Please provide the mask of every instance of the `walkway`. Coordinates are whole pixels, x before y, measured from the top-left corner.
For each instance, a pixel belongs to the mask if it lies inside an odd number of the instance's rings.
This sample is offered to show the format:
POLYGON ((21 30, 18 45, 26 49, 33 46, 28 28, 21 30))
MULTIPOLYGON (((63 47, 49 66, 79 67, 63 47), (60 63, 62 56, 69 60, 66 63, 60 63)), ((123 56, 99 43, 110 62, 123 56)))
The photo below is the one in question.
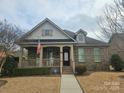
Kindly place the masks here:
POLYGON ((62 75, 61 80, 61 86, 60 93, 83 93, 82 90, 79 85, 77 80, 76 79, 74 75, 62 75))

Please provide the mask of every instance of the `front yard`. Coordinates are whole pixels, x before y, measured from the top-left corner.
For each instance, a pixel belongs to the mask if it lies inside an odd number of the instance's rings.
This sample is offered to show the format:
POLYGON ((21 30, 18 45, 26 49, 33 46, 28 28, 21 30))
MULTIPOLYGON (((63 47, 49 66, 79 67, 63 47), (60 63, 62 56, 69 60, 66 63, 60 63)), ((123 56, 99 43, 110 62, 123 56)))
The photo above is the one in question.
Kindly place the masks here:
POLYGON ((0 79, 0 83, 3 81, 7 81, 5 85, 1 86, 0 87, 0 93, 59 93, 60 83, 60 77, 56 76, 57 77, 47 77, 43 76, 45 77, 41 76, 43 77, 37 76, 31 76, 33 77, 29 76, 31 77, 20 77, 8 78, 4 78, 0 79))
POLYGON ((81 76, 77 76, 77 78, 79 82, 85 93, 124 93, 124 72, 93 72, 88 75, 81 76))
MULTIPOLYGON (((0 81, 0 93, 59 93, 60 91, 60 77, 58 76, 53 76, 55 77, 49 76, 28 76, 26 77, 21 77, 5 78, 1 78, 0 81)), ((93 72, 86 75, 78 76, 76 77, 84 91, 86 92, 84 93, 123 93, 124 91, 124 72, 93 72)))

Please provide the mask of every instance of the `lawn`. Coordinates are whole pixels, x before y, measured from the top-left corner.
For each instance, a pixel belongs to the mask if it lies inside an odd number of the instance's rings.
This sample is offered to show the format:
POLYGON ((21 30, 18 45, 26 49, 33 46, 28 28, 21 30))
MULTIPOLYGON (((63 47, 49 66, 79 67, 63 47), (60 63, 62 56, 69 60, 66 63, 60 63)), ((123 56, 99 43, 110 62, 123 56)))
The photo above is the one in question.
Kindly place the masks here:
POLYGON ((0 79, 0 83, 2 83, 3 80, 5 82, 6 80, 6 84, 2 84, 2 86, 0 86, 0 93, 59 93, 60 83, 60 77, 56 76, 57 77, 47 77, 43 76, 45 77, 35 76, 31 76, 33 77, 20 77, 8 78, 4 78, 0 79))
POLYGON ((124 93, 124 72, 93 72, 87 75, 81 76, 77 76, 77 78, 79 82, 85 93, 124 93))

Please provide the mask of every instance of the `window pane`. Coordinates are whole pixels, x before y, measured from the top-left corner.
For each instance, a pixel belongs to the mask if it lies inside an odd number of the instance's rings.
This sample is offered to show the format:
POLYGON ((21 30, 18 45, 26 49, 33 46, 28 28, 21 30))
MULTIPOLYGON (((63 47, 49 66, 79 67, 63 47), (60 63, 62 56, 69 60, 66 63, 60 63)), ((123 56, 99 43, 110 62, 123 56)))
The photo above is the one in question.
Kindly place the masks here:
POLYGON ((68 52, 64 52, 64 61, 68 61, 69 60, 68 57, 68 52))
POLYGON ((85 58, 84 49, 83 48, 79 48, 78 51, 78 61, 81 62, 85 62, 85 58))
POLYGON ((44 29, 42 32, 42 36, 52 36, 53 31, 50 29, 44 29))
POLYGON ((49 30, 46 30, 45 32, 45 36, 49 36, 49 30))
POLYGON ((94 48, 94 61, 96 62, 100 62, 101 61, 100 50, 99 48, 94 48))
POLYGON ((42 36, 45 36, 45 30, 42 31, 42 36))
POLYGON ((83 36, 82 35, 78 35, 78 37, 79 41, 83 41, 83 36))

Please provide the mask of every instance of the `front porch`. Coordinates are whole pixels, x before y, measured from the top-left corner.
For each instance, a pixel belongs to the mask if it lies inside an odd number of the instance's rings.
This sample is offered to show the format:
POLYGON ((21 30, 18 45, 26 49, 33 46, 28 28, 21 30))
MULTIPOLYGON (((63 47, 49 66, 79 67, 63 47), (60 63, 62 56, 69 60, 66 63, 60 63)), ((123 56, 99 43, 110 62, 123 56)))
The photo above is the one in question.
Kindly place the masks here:
POLYGON ((60 72, 62 75, 62 68, 65 66, 71 67, 73 70, 74 73, 75 71, 74 55, 73 50, 73 45, 42 45, 42 48, 40 52, 40 55, 38 55, 36 54, 37 46, 38 45, 34 45, 30 46, 32 45, 28 46, 30 45, 21 47, 21 51, 20 55, 19 66, 21 68, 39 67, 58 67, 60 68, 60 72))

